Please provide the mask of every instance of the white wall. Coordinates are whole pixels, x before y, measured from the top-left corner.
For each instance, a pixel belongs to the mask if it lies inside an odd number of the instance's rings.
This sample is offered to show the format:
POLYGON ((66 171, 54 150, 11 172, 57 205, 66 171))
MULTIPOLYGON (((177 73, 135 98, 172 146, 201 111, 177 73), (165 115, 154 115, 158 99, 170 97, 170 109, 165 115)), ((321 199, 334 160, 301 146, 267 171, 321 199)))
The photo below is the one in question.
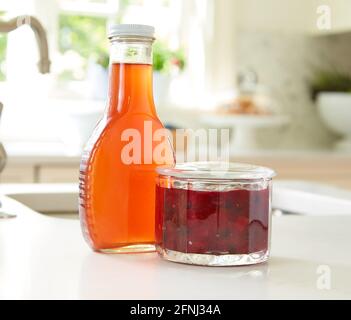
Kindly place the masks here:
POLYGON ((275 31, 286 32, 290 31, 299 32, 305 32, 307 29, 313 13, 313 4, 314 0, 235 0, 237 3, 237 24, 239 29, 263 31, 275 31))
POLYGON ((237 15, 238 27, 247 30, 269 31, 292 32, 316 33, 335 32, 339 32, 351 30, 351 0, 236 0, 238 8, 237 15), (321 6, 329 6, 331 15, 331 30, 321 30, 317 28, 317 21, 320 17, 322 13, 318 12, 317 8, 321 6))

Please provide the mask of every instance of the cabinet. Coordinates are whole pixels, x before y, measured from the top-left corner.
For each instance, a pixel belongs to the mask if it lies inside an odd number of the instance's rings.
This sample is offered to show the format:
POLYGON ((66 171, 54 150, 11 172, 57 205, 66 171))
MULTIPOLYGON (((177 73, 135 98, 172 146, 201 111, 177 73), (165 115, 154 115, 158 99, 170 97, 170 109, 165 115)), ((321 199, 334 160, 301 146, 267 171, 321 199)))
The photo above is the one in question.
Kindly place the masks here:
MULTIPOLYGON (((328 152, 270 152, 266 151, 262 153, 243 154, 231 157, 231 161, 248 163, 252 163, 273 168, 277 173, 276 179, 283 179, 304 180, 318 182, 341 187, 351 189, 351 155, 341 155, 328 152)), ((19 157, 12 159, 10 157, 8 165, 0 176, 1 183, 74 183, 78 182, 80 157, 69 158, 67 157, 55 158, 46 158, 26 159, 19 157)))
POLYGON ((275 179, 303 180, 322 183, 348 189, 351 189, 351 155, 339 155, 319 153, 309 154, 290 154, 288 153, 284 155, 274 155, 237 157, 234 160, 242 162, 253 163, 272 168, 276 171, 277 175, 275 179))
POLYGON ((7 165, 5 169, 0 175, 0 182, 5 183, 30 183, 34 182, 34 170, 33 166, 29 165, 7 165))
POLYGON ((58 161, 54 163, 50 162, 19 163, 11 163, 11 158, 9 162, 4 171, 0 175, 0 182, 3 183, 74 183, 78 181, 79 171, 79 159, 77 159, 73 162, 69 163, 61 162, 58 161))

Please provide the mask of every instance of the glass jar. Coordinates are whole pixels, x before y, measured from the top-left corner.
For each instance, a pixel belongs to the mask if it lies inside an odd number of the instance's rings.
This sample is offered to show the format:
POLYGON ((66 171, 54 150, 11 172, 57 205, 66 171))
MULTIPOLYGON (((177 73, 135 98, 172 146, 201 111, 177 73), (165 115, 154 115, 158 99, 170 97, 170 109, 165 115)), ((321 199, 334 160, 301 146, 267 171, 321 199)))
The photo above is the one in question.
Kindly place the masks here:
POLYGON ((271 199, 271 185, 272 177, 276 174, 271 169, 247 164, 208 162, 179 163, 174 167, 158 167, 156 185, 156 247, 160 256, 171 261, 190 264, 214 266, 229 266, 254 264, 266 261, 269 255, 270 239, 271 199))

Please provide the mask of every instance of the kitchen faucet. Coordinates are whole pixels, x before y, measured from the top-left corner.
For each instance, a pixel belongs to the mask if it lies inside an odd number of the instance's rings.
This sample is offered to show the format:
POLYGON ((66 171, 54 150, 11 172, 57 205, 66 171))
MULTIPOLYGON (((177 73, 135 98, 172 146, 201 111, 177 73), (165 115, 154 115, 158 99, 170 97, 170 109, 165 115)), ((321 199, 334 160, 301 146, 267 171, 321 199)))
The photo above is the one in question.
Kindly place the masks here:
MULTIPOLYGON (((38 66, 39 72, 43 74, 49 73, 50 69, 50 64, 48 47, 48 43, 45 29, 44 28, 37 18, 27 15, 25 16, 20 16, 12 19, 8 21, 0 21, 0 33, 8 33, 24 25, 28 25, 33 31, 35 35, 39 51, 40 61, 39 59, 38 66)), ((0 172, 4 169, 6 162, 7 156, 4 147, 0 141, 0 172)), ((0 218, 6 218, 13 217, 13 215, 7 214, 1 211, 1 201, 0 203, 0 218)), ((0 102, 0 118, 3 106, 0 102)))
POLYGON ((39 50, 40 58, 38 65, 39 72, 43 74, 48 73, 50 69, 50 64, 47 38, 45 30, 42 25, 36 17, 30 16, 19 16, 21 17, 14 18, 8 21, 0 21, 0 33, 8 33, 24 25, 28 25, 34 32, 39 50))

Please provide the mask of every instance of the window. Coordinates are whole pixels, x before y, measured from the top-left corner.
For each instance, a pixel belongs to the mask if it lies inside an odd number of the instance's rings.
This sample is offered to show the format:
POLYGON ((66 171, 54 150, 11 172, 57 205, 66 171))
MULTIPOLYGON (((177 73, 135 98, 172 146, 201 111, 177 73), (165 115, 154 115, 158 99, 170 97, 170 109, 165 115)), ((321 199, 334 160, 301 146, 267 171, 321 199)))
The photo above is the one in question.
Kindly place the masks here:
POLYGON ((5 35, 0 35, 0 81, 4 81, 6 77, 6 67, 5 63, 6 49, 7 39, 5 35))
POLYGON ((58 21, 59 25, 58 40, 58 47, 61 57, 60 66, 58 70, 60 80, 66 81, 73 80, 86 80, 89 61, 100 65, 104 68, 107 68, 108 62, 108 47, 106 31, 109 21, 114 20, 118 13, 118 0, 111 1, 105 0, 84 1, 64 0, 60 0, 59 4, 58 21))
MULTIPOLYGON (((139 23, 155 25, 156 35, 160 45, 155 45, 156 50, 169 50, 178 54, 176 60, 184 59, 179 65, 186 65, 185 69, 163 83, 169 82, 171 101, 186 108, 204 108, 212 89, 221 88, 232 84, 224 76, 235 73, 231 63, 231 44, 234 38, 233 15, 234 10, 225 10, 218 7, 227 5, 232 1, 198 0, 20 0, 0 0, 0 11, 6 11, 9 17, 26 14, 32 14, 40 20, 46 29, 50 48, 51 70, 50 75, 39 75, 36 65, 38 59, 37 48, 32 30, 25 27, 10 33, 7 37, 0 35, 0 87, 5 89, 0 91, 0 99, 6 106, 1 126, 7 139, 53 139, 55 125, 61 133, 63 128, 68 122, 63 122, 47 120, 47 112, 55 119, 55 112, 69 112, 74 108, 78 113, 87 109, 87 103, 104 105, 104 89, 96 85, 107 84, 108 45, 107 32, 109 24, 118 23, 139 23), (224 25, 220 15, 224 12, 229 16, 224 25), (5 48, 6 46, 6 81, 1 81, 5 79, 5 48), (18 111, 24 115, 18 121, 18 111), (226 61, 225 66, 217 61, 226 61), (20 126, 23 130, 15 131, 20 126)), ((155 86, 155 97, 157 89, 162 86, 155 86)))
POLYGON ((64 80, 82 80, 86 78, 86 73, 88 62, 90 59, 106 68, 108 64, 108 56, 106 36, 106 19, 102 17, 97 17, 78 15, 74 15, 60 14, 59 19, 59 50, 62 56, 62 70, 60 70, 60 77, 64 80))
MULTIPOLYGON (((0 34, 0 81, 4 81, 6 78, 6 68, 5 61, 6 53, 7 39, 6 35, 2 34, 0 34)), ((4 11, 0 11, 0 20, 5 14, 5 12, 4 11)))
POLYGON ((60 54, 60 65, 58 69, 59 79, 63 81, 73 80, 77 81, 86 79, 89 67, 89 63, 94 63, 106 68, 108 64, 108 51, 107 30, 109 24, 120 22, 129 23, 147 23, 155 25, 160 34, 159 37, 165 41, 165 39, 171 39, 168 44, 174 48, 178 46, 179 42, 173 37, 169 37, 173 27, 180 25, 175 20, 179 16, 175 14, 174 5, 175 0, 102 0, 98 1, 80 0, 59 0, 59 23, 58 46, 60 54))
MULTIPOLYGON (((61 82, 86 80, 89 63, 96 63, 106 68, 108 57, 108 49, 107 32, 109 24, 118 23, 144 23, 154 25, 158 32, 157 37, 175 49, 179 48, 178 35, 180 15, 180 6, 181 0, 28 0, 24 3, 20 0, 13 0, 10 6, 0 3, 0 18, 4 7, 10 7, 10 16, 25 14, 32 14, 38 17, 48 31, 51 53, 53 72, 61 82)), ((2 63, 5 59, 6 36, 0 34, 0 56, 2 63)), ((0 81, 5 79, 3 64, 0 69, 0 81)))
MULTIPOLYGON (((7 75, 6 82, 0 80, 0 85, 7 90, 0 90, 0 99, 5 105, 1 127, 3 139, 7 141, 66 141, 66 137, 61 136, 66 132, 72 141, 71 124, 71 112, 79 113, 91 109, 104 109, 105 89, 96 86, 107 83, 108 45, 107 32, 109 24, 120 23, 142 23, 154 25, 158 33, 157 38, 167 42, 170 47, 175 49, 180 47, 178 32, 180 23, 180 0, 25 0, 13 0, 8 11, 10 17, 26 14, 32 14, 40 20, 46 29, 50 48, 51 72, 47 75, 40 75, 35 65, 38 60, 37 47, 33 33, 27 26, 10 33, 7 37, 7 45, 1 37, 0 50, 0 56, 2 53, 1 48, 7 46, 6 52, 7 75), (100 67, 98 74, 96 66, 100 67), (20 112, 22 117, 17 117, 20 112)), ((0 3, 0 11, 5 11, 4 6, 0 3)))

